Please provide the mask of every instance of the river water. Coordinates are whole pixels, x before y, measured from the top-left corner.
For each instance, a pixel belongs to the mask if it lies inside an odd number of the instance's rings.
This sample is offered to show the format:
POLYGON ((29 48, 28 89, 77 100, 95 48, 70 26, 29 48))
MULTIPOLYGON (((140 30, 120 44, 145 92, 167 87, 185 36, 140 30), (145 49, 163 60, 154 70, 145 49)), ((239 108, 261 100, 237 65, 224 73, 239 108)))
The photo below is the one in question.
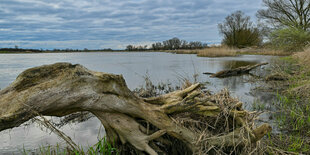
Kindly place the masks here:
MULTIPOLYGON (((80 64, 92 70, 123 75, 129 88, 133 89, 142 85, 144 81, 143 76, 148 75, 154 84, 161 82, 168 82, 178 86, 182 81, 182 79, 187 78, 193 80, 193 75, 197 74, 198 82, 207 83, 206 88, 212 91, 216 92, 224 88, 228 88, 234 97, 238 97, 243 102, 246 109, 251 109, 253 102, 263 102, 267 104, 271 100, 264 94, 251 96, 251 91, 257 84, 249 82, 250 76, 246 75, 226 78, 222 79, 212 78, 201 73, 208 72, 214 73, 221 70, 259 63, 272 61, 273 56, 245 55, 234 57, 210 58, 187 54, 178 54, 155 52, 109 52, 101 53, 97 53, 55 53, 33 54, 0 54, 0 88, 5 88, 23 71, 29 68, 46 64, 50 64, 58 62, 69 62, 75 64, 80 64)), ((25 122, 29 125, 22 125, 18 127, 0 132, 0 154, 17 154, 21 153, 23 149, 27 150, 49 145, 64 144, 64 142, 53 133, 41 126, 35 123, 25 122)), ((70 123, 60 128, 64 133, 71 137, 73 141, 80 145, 85 147, 93 145, 97 142, 97 138, 104 135, 103 127, 97 118, 93 118, 81 123, 70 123)), ((259 70, 266 70, 267 66, 259 70)), ((58 119, 56 118, 49 118, 50 119, 58 119)))

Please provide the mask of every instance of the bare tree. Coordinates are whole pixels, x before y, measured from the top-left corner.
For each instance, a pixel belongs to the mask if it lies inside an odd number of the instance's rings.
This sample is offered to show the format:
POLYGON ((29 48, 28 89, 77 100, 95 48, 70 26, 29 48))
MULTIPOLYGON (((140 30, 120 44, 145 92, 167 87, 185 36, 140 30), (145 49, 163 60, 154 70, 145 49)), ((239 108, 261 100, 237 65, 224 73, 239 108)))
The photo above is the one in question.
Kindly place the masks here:
POLYGON ((263 4, 268 8, 259 10, 257 14, 258 18, 265 19, 266 19, 270 22, 275 25, 281 26, 285 26, 297 28, 300 28, 304 30, 308 30, 310 27, 310 0, 263 0, 263 4))
POLYGON ((245 47, 250 46, 260 45, 262 41, 262 34, 261 34, 259 29, 250 21, 250 17, 245 15, 242 11, 237 11, 226 17, 224 22, 218 25, 220 33, 224 36, 222 43, 229 46, 241 48, 245 47))

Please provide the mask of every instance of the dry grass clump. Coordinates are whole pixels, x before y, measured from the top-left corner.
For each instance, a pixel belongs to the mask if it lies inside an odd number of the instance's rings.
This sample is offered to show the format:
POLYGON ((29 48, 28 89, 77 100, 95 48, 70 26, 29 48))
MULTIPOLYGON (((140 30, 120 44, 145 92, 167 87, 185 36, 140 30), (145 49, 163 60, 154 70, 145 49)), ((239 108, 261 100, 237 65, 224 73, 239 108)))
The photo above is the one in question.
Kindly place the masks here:
POLYGON ((182 89, 178 86, 174 86, 170 83, 162 83, 164 82, 159 83, 156 85, 154 85, 150 78, 150 77, 148 74, 144 76, 143 77, 145 81, 144 85, 140 86, 140 87, 133 90, 133 91, 137 96, 145 98, 154 97, 164 94, 166 94, 174 91, 177 90, 182 89))
POLYGON ((237 55, 237 51, 234 49, 233 49, 226 47, 210 47, 212 48, 208 48, 200 50, 199 49, 197 56, 204 57, 224 57, 235 56, 237 55))
POLYGON ((309 95, 310 89, 310 85, 308 81, 308 84, 305 84, 295 88, 293 88, 290 90, 289 91, 290 94, 294 96, 297 96, 301 98, 308 98, 309 100, 310 96, 310 93, 309 95))
POLYGON ((299 52, 293 55, 293 57, 294 57, 300 60, 300 63, 304 65, 308 65, 309 67, 310 63, 310 47, 306 49, 302 52, 299 52))
POLYGON ((262 52, 258 52, 257 54, 262 55, 266 55, 281 56, 288 56, 292 54, 293 53, 287 52, 286 52, 278 50, 263 50, 262 52))

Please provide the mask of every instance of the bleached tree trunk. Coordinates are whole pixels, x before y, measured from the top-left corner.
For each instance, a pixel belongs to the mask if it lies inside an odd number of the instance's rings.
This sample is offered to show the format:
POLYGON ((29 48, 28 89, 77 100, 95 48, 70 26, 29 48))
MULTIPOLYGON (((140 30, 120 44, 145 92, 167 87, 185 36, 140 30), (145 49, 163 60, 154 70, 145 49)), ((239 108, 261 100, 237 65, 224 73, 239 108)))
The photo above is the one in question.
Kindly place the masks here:
MULTIPOLYGON (((170 116, 179 113, 191 113, 202 116, 215 117, 221 113, 221 108, 199 89, 200 84, 193 85, 183 90, 177 91, 157 97, 145 99, 138 97, 128 89, 122 76, 99 72, 91 71, 80 65, 74 65, 67 63, 59 63, 51 65, 47 65, 29 69, 20 74, 14 82, 8 87, 0 91, 0 131, 18 126, 24 122, 34 117, 38 114, 49 116, 63 116, 80 111, 88 111, 94 114, 102 123, 106 130, 108 140, 122 144, 130 143, 135 149, 154 155, 161 149, 148 145, 153 141, 172 141, 161 137, 165 134, 177 139, 185 144, 191 152, 196 152, 199 148, 197 142, 200 136, 198 133, 175 122, 170 116), (151 132, 137 120, 144 120, 159 129, 151 132)), ((234 141, 239 141, 244 144, 249 143, 254 143, 258 140, 271 129, 269 125, 265 125, 253 130, 247 127, 246 121, 242 119, 247 112, 240 109, 240 104, 232 108, 230 113, 232 118, 238 123, 240 127, 245 127, 245 132, 240 132, 236 130, 228 134, 211 138, 210 144, 217 146, 222 146, 224 140, 226 146, 234 145, 234 141), (244 134, 250 135, 250 138, 242 138, 244 134)))

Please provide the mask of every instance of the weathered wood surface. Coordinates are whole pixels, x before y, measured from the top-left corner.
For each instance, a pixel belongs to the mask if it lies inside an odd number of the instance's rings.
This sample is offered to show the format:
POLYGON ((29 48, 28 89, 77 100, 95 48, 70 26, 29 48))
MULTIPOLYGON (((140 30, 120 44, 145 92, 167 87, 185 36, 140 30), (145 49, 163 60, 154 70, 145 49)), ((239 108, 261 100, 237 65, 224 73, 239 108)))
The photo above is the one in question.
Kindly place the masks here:
MULTIPOLYGON (((137 96, 129 90, 122 76, 99 72, 91 71, 80 65, 74 65, 67 63, 57 63, 57 64, 41 66, 29 69, 20 74, 14 82, 6 88, 0 91, 0 131, 18 126, 39 114, 49 116, 63 116, 80 111, 88 111, 94 114, 101 121, 105 128, 108 140, 120 145, 131 144, 136 150, 145 152, 152 155, 156 155, 159 151, 169 154, 155 145, 173 145, 172 139, 176 139, 184 144, 190 152, 194 153, 200 149, 202 143, 200 130, 207 132, 206 128, 193 130, 175 121, 174 115, 185 113, 197 116, 203 121, 215 118, 220 115, 225 111, 228 115, 232 128, 218 136, 210 134, 204 134, 210 136, 210 140, 203 140, 209 145, 221 147, 222 146, 226 147, 235 146, 235 142, 244 146, 258 141, 265 134, 271 130, 269 125, 265 124, 255 129, 248 124, 246 117, 250 114, 241 108, 242 103, 238 102, 229 103, 229 106, 225 106, 222 99, 208 94, 204 94, 200 89, 200 84, 195 84, 183 90, 177 91, 157 97, 144 99, 137 96), (141 123, 141 119, 154 127, 152 131, 141 123)), ((228 100, 229 95, 225 95, 228 100)))
POLYGON ((233 69, 220 71, 216 73, 211 73, 207 72, 202 74, 211 74, 211 76, 209 77, 223 78, 227 77, 240 75, 245 74, 249 74, 250 71, 258 67, 269 64, 267 63, 262 63, 258 64, 250 66, 251 65, 247 66, 244 66, 233 69))

